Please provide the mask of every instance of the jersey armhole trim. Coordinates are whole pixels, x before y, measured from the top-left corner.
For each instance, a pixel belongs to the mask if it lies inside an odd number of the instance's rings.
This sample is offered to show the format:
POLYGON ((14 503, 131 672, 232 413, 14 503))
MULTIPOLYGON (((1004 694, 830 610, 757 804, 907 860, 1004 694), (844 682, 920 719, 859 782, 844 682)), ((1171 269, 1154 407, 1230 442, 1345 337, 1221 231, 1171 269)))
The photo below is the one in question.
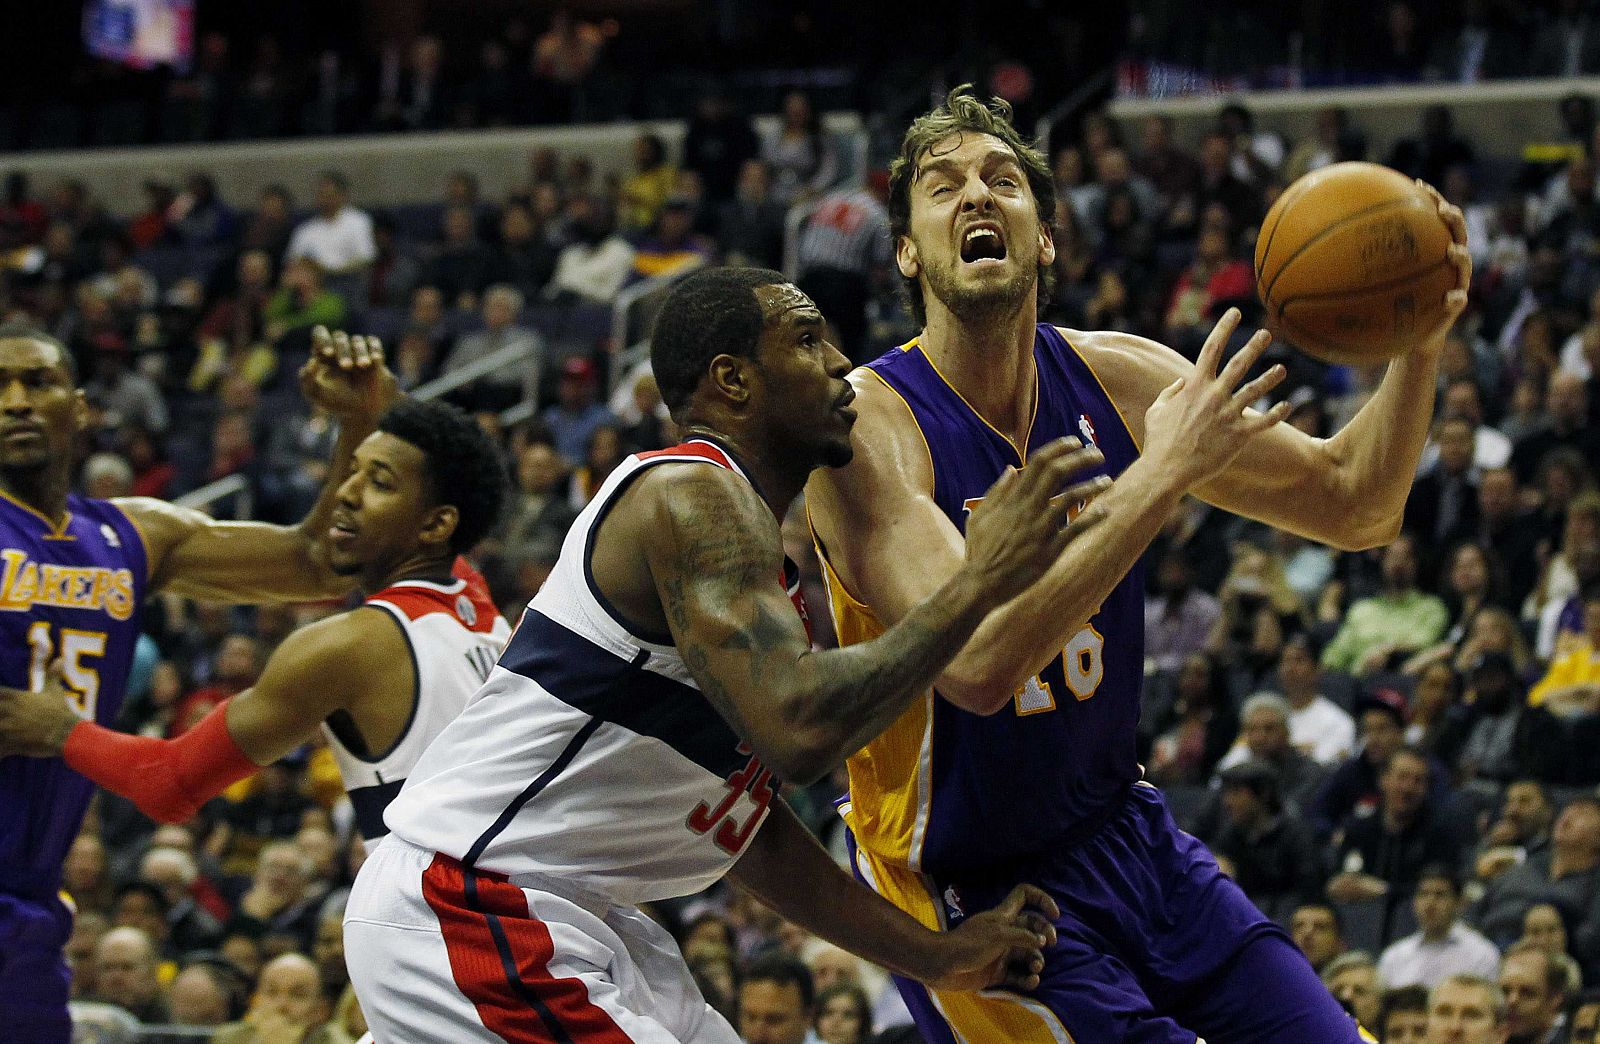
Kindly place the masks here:
MULTIPOLYGON (((410 710, 404 725, 395 740, 383 751, 368 755, 359 754, 341 740, 341 744, 350 755, 363 763, 377 765, 394 754, 407 739, 416 721, 420 708, 420 695, 421 679, 418 658, 405 624, 400 617, 398 608, 381 601, 366 602, 360 608, 370 607, 382 611, 383 616, 397 628, 410 658, 413 674, 413 685, 410 710)), ((356 725, 354 717, 346 710, 352 725, 356 725)), ((364 746, 367 740, 362 736, 364 746)))
POLYGON ((1136 453, 1142 455, 1142 445, 1134 435, 1125 415, 1116 400, 1109 392, 1103 380, 1081 350, 1075 345, 1062 328, 1050 326, 1073 353, 1099 388, 1104 398, 1118 418, 1136 453))
MULTIPOLYGON (((908 400, 897 388, 873 368, 865 366, 865 369, 902 403, 923 447, 927 458, 931 483, 928 495, 937 502, 937 491, 938 475, 928 438, 908 400)), ((913 342, 903 349, 908 352, 917 345, 913 342)))

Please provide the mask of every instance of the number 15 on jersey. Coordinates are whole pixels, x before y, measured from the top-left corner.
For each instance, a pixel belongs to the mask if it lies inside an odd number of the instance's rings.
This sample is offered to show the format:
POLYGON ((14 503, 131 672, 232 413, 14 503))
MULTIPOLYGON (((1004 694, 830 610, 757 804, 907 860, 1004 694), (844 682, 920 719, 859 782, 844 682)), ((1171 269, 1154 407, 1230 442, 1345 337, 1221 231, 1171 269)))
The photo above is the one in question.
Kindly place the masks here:
POLYGON ((51 634, 51 623, 41 620, 32 623, 28 635, 31 652, 29 679, 30 690, 37 692, 44 688, 47 668, 52 659, 59 657, 62 662, 63 679, 72 692, 71 705, 79 717, 94 720, 101 682, 98 669, 85 663, 85 657, 104 657, 108 639, 106 632, 89 631, 63 627, 59 629, 59 649, 51 634))

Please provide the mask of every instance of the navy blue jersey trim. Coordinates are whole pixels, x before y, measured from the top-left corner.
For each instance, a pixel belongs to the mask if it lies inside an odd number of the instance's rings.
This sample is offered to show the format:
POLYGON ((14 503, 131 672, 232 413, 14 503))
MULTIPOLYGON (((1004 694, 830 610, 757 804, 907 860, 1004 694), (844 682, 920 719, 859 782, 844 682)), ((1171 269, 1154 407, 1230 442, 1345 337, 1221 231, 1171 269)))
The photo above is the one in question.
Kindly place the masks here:
POLYGON ((575 1044, 558 1019, 538 995, 521 978, 499 915, 481 909, 475 872, 469 868, 464 869, 464 895, 468 908, 484 917, 489 928, 508 984, 516 995, 529 1004, 544 1023, 556 1044, 575 1044))
POLYGON ((530 607, 501 658, 500 667, 534 681, 555 698, 584 713, 619 726, 637 735, 658 739, 714 775, 724 778, 746 763, 749 755, 737 753, 741 740, 700 691, 694 687, 643 668, 650 654, 644 650, 630 662, 530 607))
POLYGON ((384 820, 384 814, 388 806, 403 787, 405 780, 400 779, 348 790, 358 829, 367 841, 376 840, 389 832, 384 820))

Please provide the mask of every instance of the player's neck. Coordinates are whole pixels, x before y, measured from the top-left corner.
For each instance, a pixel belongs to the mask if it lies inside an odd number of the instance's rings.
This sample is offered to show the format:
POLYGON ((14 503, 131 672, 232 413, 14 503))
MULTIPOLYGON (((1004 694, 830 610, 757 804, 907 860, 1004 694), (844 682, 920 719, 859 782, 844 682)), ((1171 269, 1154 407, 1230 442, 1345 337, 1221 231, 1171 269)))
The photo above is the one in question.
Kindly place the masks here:
POLYGON ((64 470, 53 468, 16 472, 0 472, 0 489, 9 498, 44 516, 58 526, 65 519, 67 499, 70 488, 70 479, 64 470))
POLYGON ((423 581, 446 585, 454 583, 453 569, 455 558, 453 552, 443 556, 411 555, 397 565, 383 567, 370 574, 362 574, 362 590, 368 594, 383 590, 398 583, 406 581, 423 581))
POLYGON ((1037 307, 1031 298, 1012 315, 995 319, 961 319, 934 300, 929 302, 927 322, 918 342, 924 353, 955 390, 989 423, 1014 442, 1026 437, 1036 395, 1037 379, 1033 350, 1036 334, 1037 307))
POLYGON ((804 487, 809 471, 800 474, 794 466, 783 467, 774 465, 773 461, 782 455, 765 452, 755 439, 744 435, 729 434, 704 424, 689 423, 683 431, 684 440, 699 437, 709 439, 732 455, 736 463, 750 481, 758 494, 781 523, 793 502, 804 487))

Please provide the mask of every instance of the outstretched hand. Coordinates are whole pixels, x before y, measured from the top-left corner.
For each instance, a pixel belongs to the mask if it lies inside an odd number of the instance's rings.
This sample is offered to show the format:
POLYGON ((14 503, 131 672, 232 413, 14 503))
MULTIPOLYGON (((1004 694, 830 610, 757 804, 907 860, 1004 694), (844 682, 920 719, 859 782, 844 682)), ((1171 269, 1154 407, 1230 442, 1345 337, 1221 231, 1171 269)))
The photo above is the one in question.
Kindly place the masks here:
POLYGON ((1144 456, 1156 461, 1189 490, 1221 472, 1235 459, 1249 440, 1287 417, 1290 404, 1281 401, 1263 414, 1249 407, 1282 382, 1287 370, 1278 363, 1247 383, 1241 383, 1271 343, 1271 334, 1259 329, 1225 366, 1219 366, 1222 352, 1242 319, 1239 310, 1231 307, 1216 324, 1203 346, 1192 372, 1168 385, 1147 410, 1144 456))
POLYGON ((1439 190, 1418 178, 1416 183, 1435 203, 1440 217, 1450 232, 1452 240, 1449 257, 1456 270, 1456 286, 1447 292, 1445 316, 1424 343, 1426 348, 1441 349, 1444 338, 1467 305, 1472 273, 1471 255, 1467 245, 1467 227, 1463 212, 1456 206, 1446 201, 1439 190))
POLYGON ((1033 452, 1023 470, 1006 469, 978 503, 969 502, 972 512, 965 531, 967 561, 997 605, 1025 591, 1061 554, 1070 542, 1094 524, 1094 520, 1072 521, 1076 512, 1110 486, 1111 480, 1104 475, 1067 486, 1068 480, 1104 462, 1097 447, 1084 447, 1077 438, 1061 438, 1033 452))
POLYGON ((940 935, 941 968, 925 980, 928 986, 942 990, 971 991, 1000 986, 1025 991, 1037 988, 1044 965, 1044 950, 1056 942, 1056 930, 1051 922, 1061 914, 1055 902, 1046 892, 1030 884, 1018 885, 997 908, 971 916, 956 928, 940 935))
POLYGON ((319 325, 313 329, 311 357, 299 371, 300 388, 307 401, 341 420, 357 419, 373 423, 400 395, 397 381, 384 362, 384 350, 378 338, 333 331, 319 325))

